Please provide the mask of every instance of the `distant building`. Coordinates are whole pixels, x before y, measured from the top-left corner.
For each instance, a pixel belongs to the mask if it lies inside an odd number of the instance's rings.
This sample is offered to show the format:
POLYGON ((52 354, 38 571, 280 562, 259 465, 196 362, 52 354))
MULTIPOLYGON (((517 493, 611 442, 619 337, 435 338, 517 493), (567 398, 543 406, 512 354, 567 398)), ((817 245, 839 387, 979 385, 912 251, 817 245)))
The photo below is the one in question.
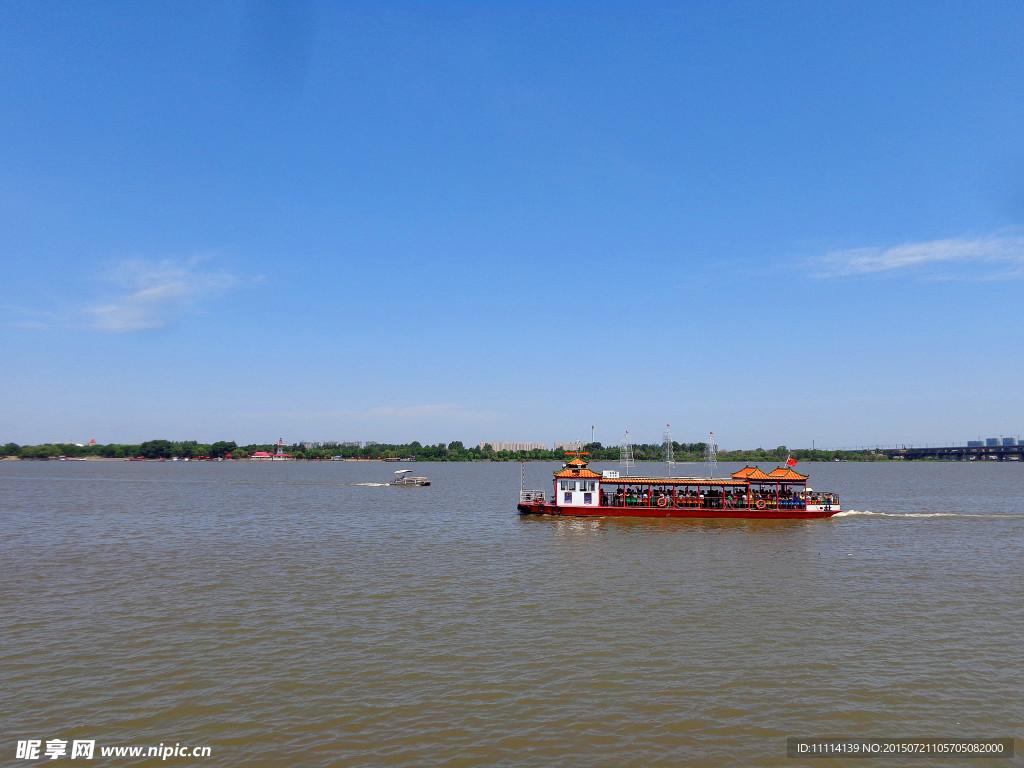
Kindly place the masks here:
POLYGON ((999 438, 987 438, 985 441, 986 447, 993 447, 999 445, 999 438))
POLYGON ((975 441, 968 441, 967 443, 967 447, 983 447, 983 441, 977 440, 975 441))
POLYGON ((582 451, 583 445, 582 441, 576 441, 572 442, 556 442, 554 445, 553 450, 558 451, 558 450, 573 451, 582 451))
POLYGON ((251 460, 264 461, 290 461, 295 459, 289 454, 285 453, 284 449, 283 438, 280 437, 274 455, 264 451, 258 451, 253 453, 250 458, 251 460))
POLYGON ((527 442, 489 441, 479 443, 478 447, 482 450, 485 446, 489 445, 496 451, 509 451, 513 452, 539 450, 549 450, 547 444, 527 442))
POLYGON ((1012 437, 1004 437, 1002 440, 1002 445, 1007 446, 1015 446, 1017 443, 1016 439, 1012 437))

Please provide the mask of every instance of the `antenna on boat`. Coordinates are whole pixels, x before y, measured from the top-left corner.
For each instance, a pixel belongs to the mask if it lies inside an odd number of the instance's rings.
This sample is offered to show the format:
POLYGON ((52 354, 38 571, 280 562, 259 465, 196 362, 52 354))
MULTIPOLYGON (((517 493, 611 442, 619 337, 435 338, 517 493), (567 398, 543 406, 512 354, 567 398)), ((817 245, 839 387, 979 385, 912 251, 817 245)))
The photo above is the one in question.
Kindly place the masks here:
POLYGON ((625 435, 620 444, 620 470, 625 477, 629 477, 630 473, 630 469, 633 465, 633 457, 632 446, 630 442, 628 430, 627 429, 625 435))
POLYGON ((663 438, 664 460, 667 465, 669 478, 670 477, 674 476, 674 460, 673 445, 670 432, 670 426, 668 423, 663 438))
POLYGON ((718 445, 714 442, 713 432, 709 432, 709 438, 706 445, 705 460, 707 477, 713 478, 717 468, 717 453, 718 445))

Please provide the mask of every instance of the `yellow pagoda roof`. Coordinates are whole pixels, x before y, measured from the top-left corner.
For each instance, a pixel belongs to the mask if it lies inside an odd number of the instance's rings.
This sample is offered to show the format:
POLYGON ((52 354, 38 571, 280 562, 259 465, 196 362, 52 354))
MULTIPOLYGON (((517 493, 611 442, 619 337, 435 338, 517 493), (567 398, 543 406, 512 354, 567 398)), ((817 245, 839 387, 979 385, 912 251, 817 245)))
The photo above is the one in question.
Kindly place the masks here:
POLYGON ((568 466, 564 469, 558 472, 554 473, 554 477, 559 478, 602 478, 601 474, 585 468, 585 463, 582 467, 576 466, 568 466))
POLYGON ((748 466, 731 474, 733 478, 752 480, 765 480, 770 479, 768 474, 765 473, 756 466, 752 468, 748 466))
POLYGON ((770 479, 800 481, 804 481, 808 479, 808 476, 796 472, 791 468, 778 467, 767 475, 770 479))

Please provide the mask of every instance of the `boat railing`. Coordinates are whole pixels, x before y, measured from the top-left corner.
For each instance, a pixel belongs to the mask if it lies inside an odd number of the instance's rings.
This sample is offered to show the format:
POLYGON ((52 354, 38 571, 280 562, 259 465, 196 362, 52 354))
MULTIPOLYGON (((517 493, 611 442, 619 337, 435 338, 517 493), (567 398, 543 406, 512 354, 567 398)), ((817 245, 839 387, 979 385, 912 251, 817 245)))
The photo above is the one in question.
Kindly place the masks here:
POLYGON ((837 505, 840 503, 838 494, 832 493, 815 493, 807 495, 806 502, 809 505, 837 505))
POLYGON ((544 501, 547 493, 543 490, 521 490, 520 495, 520 503, 527 503, 537 501, 544 501))

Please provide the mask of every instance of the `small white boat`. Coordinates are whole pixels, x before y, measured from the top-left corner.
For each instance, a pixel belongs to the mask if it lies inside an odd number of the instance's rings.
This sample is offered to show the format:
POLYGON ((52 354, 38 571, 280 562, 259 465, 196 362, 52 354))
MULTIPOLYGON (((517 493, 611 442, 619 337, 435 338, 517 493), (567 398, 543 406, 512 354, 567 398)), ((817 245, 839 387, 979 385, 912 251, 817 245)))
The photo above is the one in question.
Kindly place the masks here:
POLYGON ((430 482, 426 477, 418 476, 411 476, 412 470, 406 469, 395 471, 396 478, 391 481, 390 485, 401 486, 429 486, 430 482))

